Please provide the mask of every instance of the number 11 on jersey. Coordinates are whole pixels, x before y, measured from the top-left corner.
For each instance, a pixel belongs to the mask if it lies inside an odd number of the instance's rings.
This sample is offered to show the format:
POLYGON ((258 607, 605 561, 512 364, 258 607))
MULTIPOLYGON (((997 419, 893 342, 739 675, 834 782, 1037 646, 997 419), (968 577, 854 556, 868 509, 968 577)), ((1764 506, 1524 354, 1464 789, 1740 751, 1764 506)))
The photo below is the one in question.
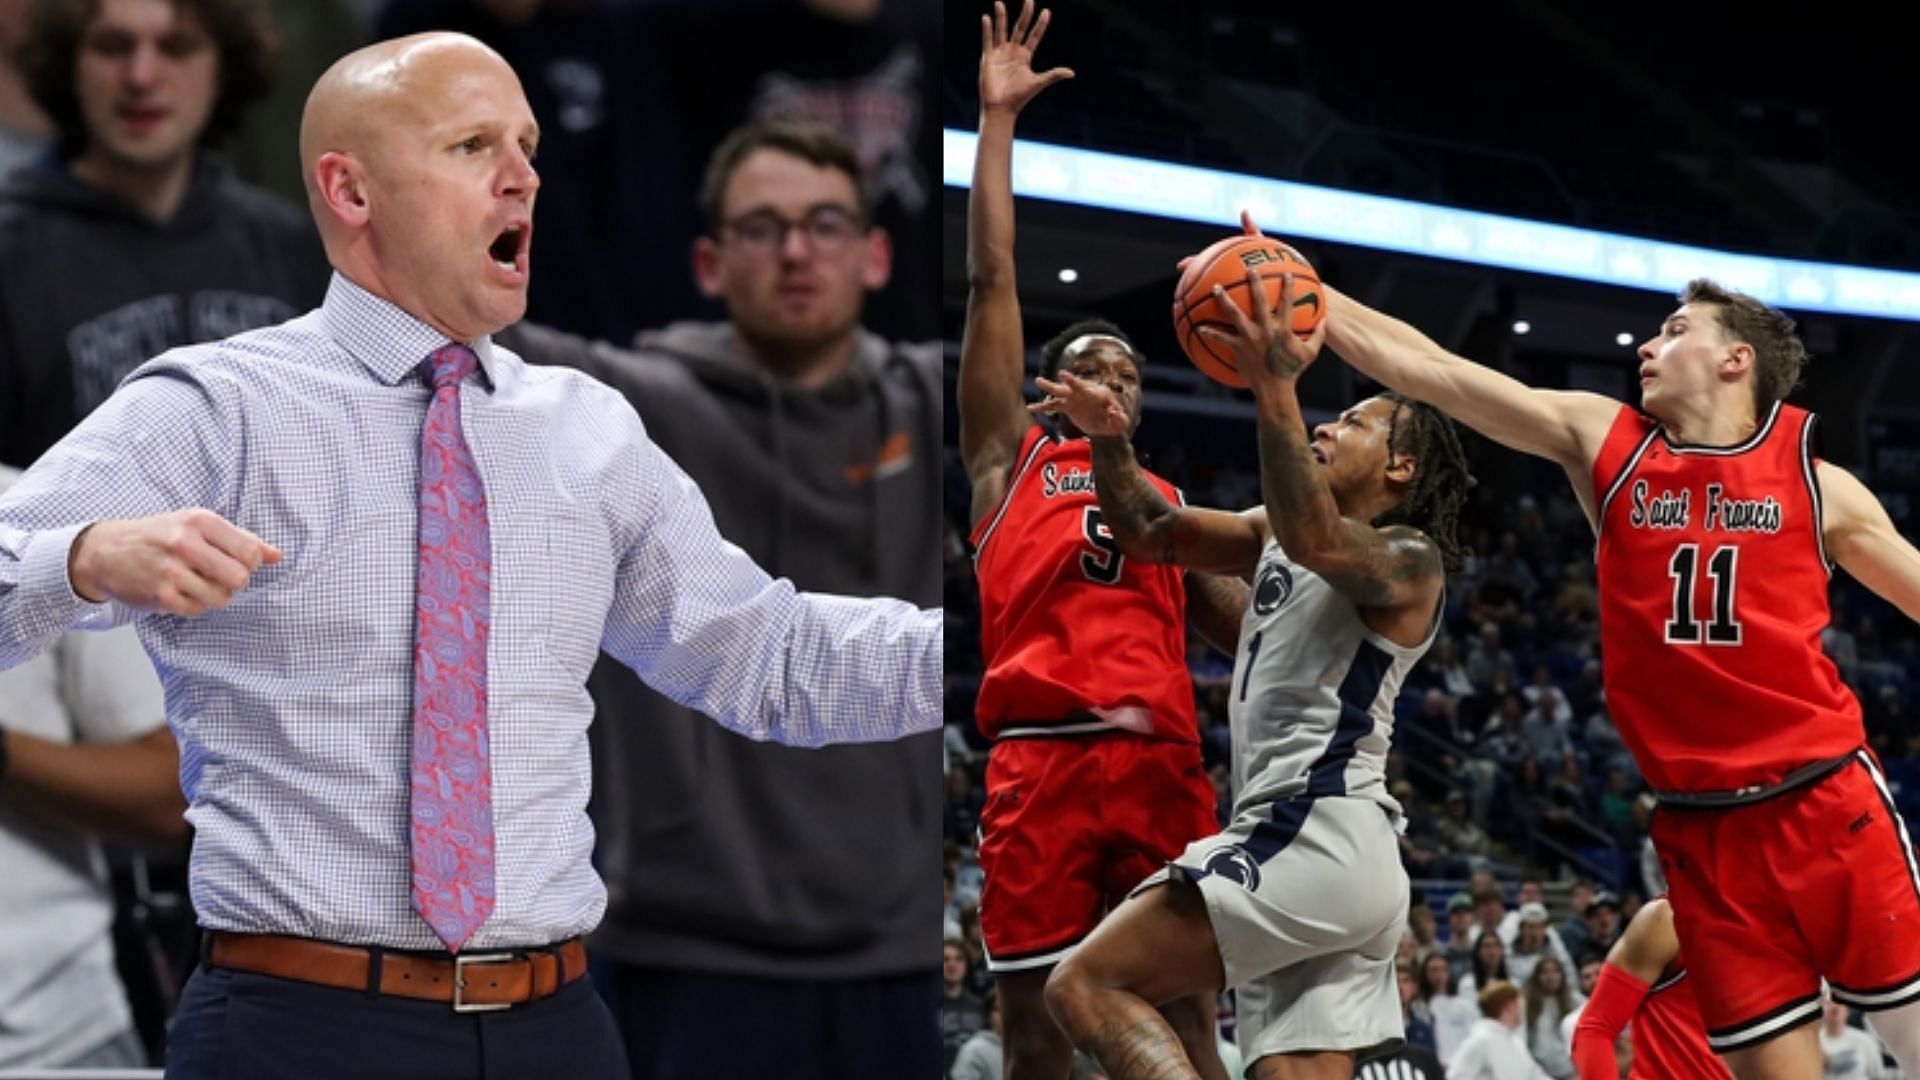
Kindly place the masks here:
POLYGON ((1699 554, 1699 544, 1683 543, 1677 547, 1670 561, 1669 572, 1674 581, 1672 617, 1665 625, 1665 641, 1676 644, 1739 645, 1742 638, 1741 627, 1736 614, 1736 595, 1738 545, 1725 545, 1715 548, 1707 560, 1707 573, 1712 579, 1712 619, 1706 626, 1703 640, 1701 624, 1695 620, 1695 580, 1699 554))

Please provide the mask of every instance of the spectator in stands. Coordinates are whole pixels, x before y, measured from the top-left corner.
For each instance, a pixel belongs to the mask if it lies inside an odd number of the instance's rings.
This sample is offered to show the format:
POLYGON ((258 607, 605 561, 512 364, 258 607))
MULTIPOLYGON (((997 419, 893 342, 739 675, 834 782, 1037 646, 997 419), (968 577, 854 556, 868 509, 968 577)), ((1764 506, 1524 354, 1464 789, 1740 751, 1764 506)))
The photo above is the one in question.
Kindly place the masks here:
POLYGON ((946 838, 970 843, 977 832, 980 807, 983 796, 978 786, 974 784, 970 770, 965 765, 954 765, 949 769, 947 776, 943 831, 946 838))
POLYGON ((943 866, 943 940, 960 938, 962 934, 955 897, 955 872, 950 866, 943 866))
POLYGON ((1823 988, 1822 995, 1823 1007, 1819 1039, 1820 1048, 1824 1061, 1823 1080, 1882 1080, 1896 1074, 1884 1065, 1885 1056, 1883 1047, 1876 1034, 1848 1024, 1852 1010, 1848 1006, 1835 1002, 1823 988))
POLYGON ((1578 935, 1583 941, 1586 934, 1586 907, 1594 902, 1594 895, 1597 891, 1593 882, 1584 878, 1574 878, 1567 888, 1567 918, 1558 926, 1561 940, 1577 958, 1582 950, 1574 940, 1578 935))
POLYGON ((1470 859, 1488 857, 1491 853, 1491 841, 1486 832, 1468 816, 1467 799, 1464 793, 1456 789, 1448 792, 1445 802, 1445 814, 1434 826, 1435 836, 1440 845, 1439 853, 1456 855, 1470 859))
POLYGON ((1412 725, 1441 743, 1443 747, 1464 751, 1474 744, 1474 733, 1458 726, 1458 715, 1453 694, 1441 687, 1431 687, 1423 694, 1420 711, 1415 717, 1412 725))
POLYGON ((1623 764, 1632 769, 1633 763, 1618 732, 1603 706, 1588 714, 1582 734, 1591 761, 1608 765, 1623 764))
MULTIPOLYGON (((1489 574, 1505 574, 1519 594, 1519 600, 1523 603, 1532 599, 1539 587, 1538 578, 1528 557, 1522 553, 1518 533, 1512 530, 1501 533, 1498 548, 1487 558, 1489 574)), ((1522 495, 1519 501, 1526 503, 1533 503, 1530 496, 1522 495)))
POLYGON ((1564 850, 1573 850, 1594 842, 1595 836, 1590 820, 1592 815, 1584 779, 1578 758, 1572 754, 1561 759, 1558 771, 1549 779, 1547 804, 1543 812, 1540 827, 1545 836, 1564 850))
POLYGON ((1570 1052, 1570 1042, 1562 1029, 1562 1021, 1584 1003, 1584 998, 1569 986, 1564 965, 1558 957, 1550 955, 1540 959, 1525 982, 1526 1015, 1525 1028, 1529 1048, 1534 1058, 1548 1074, 1563 1080, 1574 1075, 1575 1071, 1570 1052))
POLYGON ((1604 955, 1588 952, 1578 962, 1578 991, 1583 999, 1591 996, 1604 963, 1604 955))
POLYGON ((1521 725, 1527 753, 1549 770, 1558 768, 1561 762, 1573 752, 1570 734, 1571 710, 1560 690, 1549 681, 1543 685, 1538 682, 1527 688, 1531 702, 1523 717, 1521 725))
POLYGON ((1477 1020, 1448 1067, 1448 1080, 1547 1080, 1547 1075, 1532 1058, 1520 1029, 1524 1014, 1521 991, 1510 982, 1501 980, 1490 984, 1476 996, 1482 1019, 1477 1020))
POLYGON ((1454 993, 1453 987, 1456 978, 1445 954, 1429 954, 1421 963, 1418 996, 1410 1008, 1422 1015, 1432 1027, 1435 1040, 1435 1050, 1442 1064, 1449 1062, 1480 1014, 1475 1003, 1454 993))
POLYGON ((1530 833, 1541 829, 1554 805, 1553 795, 1539 762, 1529 757, 1521 761, 1512 776, 1502 801, 1503 838, 1538 858, 1530 833))
POLYGON ((1453 695, 1439 688, 1431 688, 1424 694, 1416 723, 1450 749, 1440 752, 1439 763, 1445 774, 1445 783, 1468 793, 1470 817, 1476 822, 1485 823, 1488 819, 1488 809, 1499 774, 1499 766, 1491 760, 1477 755, 1478 735, 1473 725, 1464 718, 1453 695))
POLYGON ((873 197, 873 219, 897 239, 901 256, 892 281, 874 297, 869 324, 886 335, 924 339, 939 325, 940 217, 934 205, 939 189, 941 119, 935 82, 941 70, 942 6, 935 0, 757 0, 751 3, 628 4, 629 8, 666 7, 669 16, 656 29, 666 43, 689 159, 702 160, 716 135, 744 122, 803 118, 832 124, 857 149, 873 197), (711 63, 712 44, 726 43, 726 64, 711 63), (743 18, 754 27, 751 35, 740 34, 743 18))
MULTIPOLYGON (((1598 714, 1604 719, 1604 698, 1601 680, 1601 664, 1597 658, 1589 658, 1583 662, 1580 676, 1568 690, 1567 696, 1576 730, 1582 731, 1588 743, 1589 753, 1607 755, 1624 750, 1623 744, 1609 747, 1596 747, 1592 745, 1593 719, 1598 714)), ((1597 629, 1589 628, 1582 636, 1581 640, 1589 643, 1597 638, 1597 629)), ((1611 738, 1615 744, 1619 744, 1618 734, 1614 733, 1611 738)), ((1612 731, 1609 722, 1606 730, 1612 731)))
POLYGON ((0 383, 12 389, 0 406, 0 460, 29 464, 103 401, 134 367, 172 347, 217 339, 290 318, 320 304, 329 271, 312 221, 293 207, 239 181, 205 150, 264 91, 272 67, 272 31, 259 0, 45 0, 34 8, 20 56, 28 86, 57 129, 55 154, 0 184, 0 364, 0 383))
MULTIPOLYGON (((1539 876, 1530 875, 1520 878, 1515 893, 1515 907, 1509 910, 1502 919, 1499 929, 1503 942, 1511 948, 1519 931, 1524 913, 1528 904, 1543 905, 1545 901, 1544 883, 1539 876)), ((1524 983, 1524 977, 1516 977, 1516 983, 1524 983)))
POLYGON ((1432 684, 1454 699, 1470 696, 1476 692, 1476 688, 1460 655, 1455 638, 1444 633, 1437 640, 1421 666, 1431 672, 1432 684))
POLYGON ((1455 980, 1471 970, 1474 933, 1474 904, 1468 892, 1455 892, 1448 899, 1446 908, 1447 916, 1446 954, 1455 980))
POLYGON ((0 0, 0 178, 42 154, 51 141, 53 125, 28 93, 16 60, 16 54, 24 34, 25 22, 31 0, 0 0))
POLYGON ((1601 796, 1599 808, 1601 824, 1613 834, 1616 846, 1632 853, 1637 846, 1634 842, 1636 837, 1633 808, 1635 796, 1629 771, 1624 765, 1615 764, 1606 767, 1606 786, 1601 796))
POLYGON ((1425 956, 1443 948, 1437 934, 1437 926, 1433 909, 1422 899, 1417 899, 1409 908, 1408 927, 1413 936, 1420 955, 1425 956))
POLYGON ((963 941, 947 940, 943 946, 941 1011, 944 1051, 942 1073, 951 1070, 962 1046, 975 1034, 987 1026, 984 999, 969 987, 969 977, 974 964, 963 941))
POLYGON ((1477 693, 1486 694, 1492 691, 1496 676, 1503 671, 1511 672, 1514 666, 1514 657, 1502 645, 1502 631, 1496 622, 1485 622, 1481 626, 1465 662, 1465 670, 1468 678, 1477 693))
POLYGON ((1572 962, 1563 945, 1548 924, 1549 915, 1545 905, 1538 901, 1531 901, 1520 906, 1517 932, 1508 950, 1508 969, 1512 979, 1521 984, 1527 984, 1535 967, 1546 959, 1552 959, 1560 963, 1563 982, 1566 970, 1572 967, 1572 962))
POLYGON ((1419 946, 1410 928, 1403 928, 1396 946, 1395 962, 1405 962, 1411 964, 1416 962, 1420 953, 1419 946))
POLYGON ((1605 954, 1617 939, 1621 922, 1622 905, 1619 896, 1612 892, 1603 890, 1597 893, 1586 909, 1583 918, 1587 931, 1584 950, 1605 954))
POLYGON ((1530 708, 1544 710, 1551 721, 1563 726, 1571 723, 1574 715, 1568 699, 1554 680, 1552 670, 1546 663, 1535 664, 1531 683, 1521 690, 1530 708))
POLYGON ((1396 961, 1395 974, 1406 1042, 1436 1050, 1436 1034, 1429 1017, 1430 1013, 1424 1006, 1418 1010, 1413 1007, 1419 999, 1419 976, 1416 960, 1402 958, 1396 961))
POLYGON ((985 1015, 985 1026, 968 1038, 961 1046, 948 1072, 949 1080, 1001 1080, 1004 1066, 1002 1021, 996 988, 990 986, 983 995, 982 1004, 985 1015))
MULTIPOLYGON (((809 752, 736 735, 648 690, 622 665, 603 659, 590 681, 601 719, 590 731, 598 767, 594 817, 613 901, 593 945, 614 967, 608 995, 638 1072, 661 1069, 724 1036, 731 1070, 758 1073, 791 1066, 798 1041, 812 1040, 806 1059, 931 1071, 933 1030, 918 1020, 933 983, 922 936, 934 917, 935 898, 913 853, 932 849, 937 793, 925 785, 941 754, 941 736, 809 752), (742 1007, 796 1024, 765 1022, 735 1033, 729 1016, 742 1007), (713 784, 716 769, 740 781, 713 784)), ((856 149, 827 124, 784 119, 740 127, 714 151, 700 199, 708 229, 689 254, 702 291, 725 299, 727 321, 674 323, 624 351, 524 322, 495 338, 534 362, 575 366, 624 393, 657 443, 704 489, 722 535, 800 589, 938 603, 941 595, 940 350, 932 343, 889 342, 862 326, 865 299, 888 279, 892 256, 888 235, 873 226, 856 149)), ((946 838, 972 843, 983 798, 964 765, 949 772, 941 821, 946 838)))
POLYGON ((1477 935, 1474 946, 1472 970, 1458 981, 1456 992, 1462 997, 1471 998, 1497 981, 1511 979, 1506 960, 1506 950, 1496 931, 1490 929, 1477 935))
MULTIPOLYGON (((148 1064, 118 972, 110 930, 115 909, 95 836, 116 836, 181 847, 189 835, 178 777, 178 749, 166 725, 162 688, 133 628, 125 627, 102 633, 69 633, 38 658, 0 674, 0 885, 0 1018, 0 1072, 18 1069, 143 1067, 148 1064)), ((0 467, 0 492, 19 474, 0 467)))
POLYGON ((980 924, 978 902, 969 902, 962 905, 959 920, 962 930, 962 941, 968 960, 967 989, 976 996, 983 996, 987 989, 994 985, 994 981, 986 968, 986 959, 980 924))

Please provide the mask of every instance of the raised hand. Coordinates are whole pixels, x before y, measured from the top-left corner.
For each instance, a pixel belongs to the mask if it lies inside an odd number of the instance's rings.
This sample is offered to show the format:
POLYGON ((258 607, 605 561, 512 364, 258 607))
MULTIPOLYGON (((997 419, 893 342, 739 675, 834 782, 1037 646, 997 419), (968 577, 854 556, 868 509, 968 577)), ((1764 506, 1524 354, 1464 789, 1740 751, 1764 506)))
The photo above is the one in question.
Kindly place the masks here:
MULTIPOLYGON (((1243 235, 1252 237, 1263 236, 1262 232, 1252 219, 1250 211, 1243 208, 1240 213, 1240 219, 1243 235)), ((1176 265, 1176 270, 1183 273, 1197 255, 1190 255, 1180 259, 1176 265)))
MULTIPOLYGON (((1282 275, 1281 294, 1276 308, 1261 310, 1257 319, 1250 317, 1228 298, 1223 287, 1216 285, 1212 293, 1236 326, 1231 332, 1211 326, 1200 326, 1198 333, 1232 350, 1241 372, 1256 389, 1275 380, 1289 381, 1297 378, 1317 357, 1326 336, 1326 324, 1324 320, 1303 340, 1289 326, 1294 294, 1294 279, 1291 273, 1282 275)), ((1249 296, 1266 296, 1258 270, 1250 267, 1248 273, 1249 296)), ((1243 221, 1250 226, 1251 222, 1243 216, 1243 221)))
POLYGON ((1056 82, 1072 78, 1074 73, 1068 68, 1055 68, 1038 74, 1032 69, 1032 58, 1050 22, 1050 11, 1043 9, 1033 18, 1033 0, 1023 0, 1019 16, 1009 31, 1005 5, 1001 0, 995 0, 992 16, 981 15, 983 46, 979 82, 982 109, 1016 112, 1042 90, 1056 82))
POLYGON ((1028 405, 1028 410, 1036 414, 1051 414, 1064 415, 1083 433, 1090 436, 1127 436, 1130 429, 1129 417, 1117 397, 1109 387, 1097 382, 1080 378, 1070 372, 1060 371, 1059 382, 1038 376, 1035 384, 1048 395, 1044 400, 1028 405))
POLYGON ((139 610, 189 616, 226 607, 260 567, 281 561, 280 550, 207 509, 195 508, 140 519, 101 521, 81 533, 68 558, 71 584, 80 597, 95 602, 115 600, 139 610))

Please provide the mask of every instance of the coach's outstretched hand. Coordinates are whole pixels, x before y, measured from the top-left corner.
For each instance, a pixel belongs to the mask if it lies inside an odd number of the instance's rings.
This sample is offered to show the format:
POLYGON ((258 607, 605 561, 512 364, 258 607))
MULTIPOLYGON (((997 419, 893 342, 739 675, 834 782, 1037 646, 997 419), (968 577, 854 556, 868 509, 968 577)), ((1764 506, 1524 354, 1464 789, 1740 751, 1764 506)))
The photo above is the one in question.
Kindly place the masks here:
POLYGON ((1060 371, 1058 381, 1038 376, 1035 383, 1047 396, 1044 400, 1027 405, 1031 413, 1065 415, 1082 432, 1090 436, 1128 436, 1131 427, 1128 415, 1113 391, 1101 383, 1076 376, 1070 372, 1060 371))
POLYGON ((1037 74, 1032 67, 1032 58, 1050 22, 1050 11, 1042 9, 1034 19, 1033 0, 1023 0, 1020 14, 1009 32, 1005 3, 995 0, 992 16, 981 15, 983 47, 979 79, 982 110, 1002 110, 1015 113, 1043 89, 1057 82, 1072 78, 1074 73, 1069 68, 1055 68, 1037 74))
POLYGON ((208 509, 194 508, 138 519, 100 521, 82 532, 69 553, 69 578, 76 593, 90 602, 116 601, 139 610, 191 616, 226 607, 260 567, 280 562, 280 550, 208 509))

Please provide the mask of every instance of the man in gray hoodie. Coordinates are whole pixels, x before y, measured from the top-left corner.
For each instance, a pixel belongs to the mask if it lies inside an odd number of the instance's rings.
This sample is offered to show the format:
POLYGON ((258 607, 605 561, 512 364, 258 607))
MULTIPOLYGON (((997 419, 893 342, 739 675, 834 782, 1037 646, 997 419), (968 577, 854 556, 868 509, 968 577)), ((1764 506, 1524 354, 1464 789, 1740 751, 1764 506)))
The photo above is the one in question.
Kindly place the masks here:
POLYGON ((273 32, 261 0, 172 0, 162 3, 44 0, 32 7, 19 57, 24 82, 55 128, 54 151, 0 182, 0 364, 0 457, 24 468, 100 404, 136 366, 172 347, 217 339, 291 318, 321 302, 330 272, 311 218, 298 209, 240 181, 207 147, 224 137, 270 85, 273 32))
MULTIPOLYGON (((770 1075, 795 1080, 938 1075, 941 1057, 935 948, 941 928, 938 735, 802 753, 737 737, 649 692, 623 668, 603 661, 591 682, 602 720, 594 725, 594 816, 610 898, 606 920, 589 944, 608 969, 601 985, 623 1029, 636 1076, 651 1080, 770 1075)), ((832 128, 803 121, 768 121, 737 130, 714 153, 701 196, 709 228, 692 251, 699 288, 728 305, 726 323, 681 323, 640 335, 632 352, 523 323, 494 338, 533 362, 574 365, 626 393, 656 440, 706 491, 722 535, 801 588, 938 603, 941 589, 940 348, 889 343, 860 327, 863 299, 889 279, 889 237, 870 223, 856 153, 832 128)))

